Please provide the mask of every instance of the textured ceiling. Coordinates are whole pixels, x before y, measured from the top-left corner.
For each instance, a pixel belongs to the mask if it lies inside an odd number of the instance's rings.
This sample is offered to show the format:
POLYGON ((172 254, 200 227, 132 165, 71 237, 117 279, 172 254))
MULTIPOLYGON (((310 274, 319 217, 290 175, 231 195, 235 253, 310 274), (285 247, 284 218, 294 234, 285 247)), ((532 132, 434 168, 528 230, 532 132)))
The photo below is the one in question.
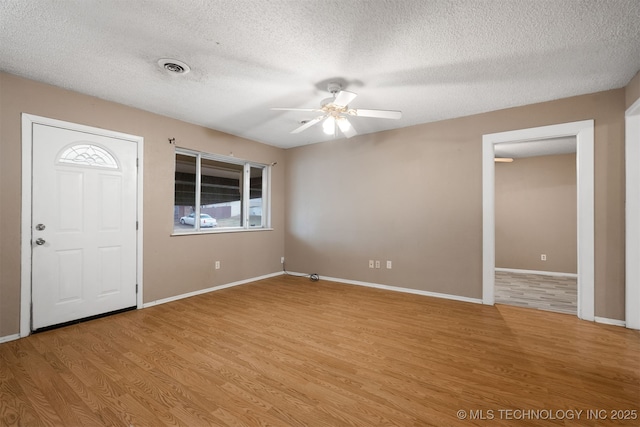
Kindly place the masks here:
POLYGON ((271 107, 315 108, 327 95, 326 84, 335 80, 359 96, 349 105, 353 108, 402 110, 402 120, 352 118, 352 124, 362 134, 626 86, 640 67, 640 0, 512 0, 492 1, 461 0, 441 1, 419 0, 62 0, 0 0, 0 70, 280 147, 290 147, 327 140, 319 125, 292 136, 290 132, 315 113, 271 111, 271 107), (182 76, 170 75, 156 64, 160 58, 174 58, 189 64, 191 72, 182 76))

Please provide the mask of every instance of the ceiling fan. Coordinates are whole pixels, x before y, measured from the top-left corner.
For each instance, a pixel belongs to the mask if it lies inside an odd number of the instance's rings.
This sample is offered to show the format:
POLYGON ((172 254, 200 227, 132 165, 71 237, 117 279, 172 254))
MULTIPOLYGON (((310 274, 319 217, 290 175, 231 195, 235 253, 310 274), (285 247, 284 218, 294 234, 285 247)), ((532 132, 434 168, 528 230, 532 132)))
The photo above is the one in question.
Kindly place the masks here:
POLYGON ((385 110, 359 109, 353 109, 349 108, 349 103, 355 99, 358 94, 342 90, 340 83, 328 83, 328 90, 333 96, 322 100, 320 108, 271 108, 271 110, 311 112, 320 112, 323 114, 313 119, 306 121, 299 127, 290 132, 293 134, 299 133, 320 122, 323 121, 323 129, 325 133, 330 135, 335 134, 337 126, 345 137, 349 138, 357 134, 356 130, 352 126, 348 119, 348 116, 366 117, 392 119, 401 119, 401 111, 385 110))

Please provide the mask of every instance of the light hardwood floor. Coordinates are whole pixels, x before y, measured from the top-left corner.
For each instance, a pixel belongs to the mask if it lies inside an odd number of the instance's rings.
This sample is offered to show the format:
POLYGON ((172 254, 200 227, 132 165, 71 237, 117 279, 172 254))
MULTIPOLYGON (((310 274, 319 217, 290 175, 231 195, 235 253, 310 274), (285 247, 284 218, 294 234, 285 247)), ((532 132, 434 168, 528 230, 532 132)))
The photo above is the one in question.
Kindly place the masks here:
POLYGON ((640 411, 640 332, 582 321, 572 316, 509 306, 486 306, 288 276, 279 277, 54 330, 0 345, 0 425, 41 426, 164 426, 438 426, 639 425, 639 420, 611 421, 612 410, 640 411), (569 421, 556 419, 573 411, 586 411, 569 421), (586 417, 589 410, 609 417, 598 421, 586 417), (548 417, 551 410, 552 420, 530 419, 536 416, 548 417), (468 417, 494 418, 490 421, 472 420, 468 417))

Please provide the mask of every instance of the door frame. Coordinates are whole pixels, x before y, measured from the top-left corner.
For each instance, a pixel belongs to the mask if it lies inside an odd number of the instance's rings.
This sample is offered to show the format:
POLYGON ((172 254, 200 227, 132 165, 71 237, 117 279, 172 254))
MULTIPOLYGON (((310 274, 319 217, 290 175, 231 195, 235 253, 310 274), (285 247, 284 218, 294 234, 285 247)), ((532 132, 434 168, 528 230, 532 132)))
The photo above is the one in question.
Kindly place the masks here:
POLYGON ((625 318, 626 328, 640 329, 640 264, 637 260, 640 260, 640 166, 640 119, 640 99, 638 99, 625 111, 625 142, 626 174, 626 249, 625 318))
POLYGON ((143 300, 143 180, 143 151, 144 141, 143 137, 118 132, 49 118, 22 113, 22 183, 21 228, 21 291, 20 314, 20 337, 25 337, 31 334, 31 305, 32 295, 31 291, 32 273, 32 244, 31 240, 32 232, 31 228, 32 216, 32 169, 33 125, 38 124, 52 126, 74 131, 84 132, 102 136, 121 139, 135 143, 137 147, 138 166, 137 171, 137 206, 136 219, 138 223, 136 241, 137 249, 136 270, 136 276, 138 288, 136 305, 138 309, 142 308, 143 300))
POLYGON ((577 169, 577 246, 578 250, 577 257, 578 287, 577 316, 581 319, 595 321, 594 263, 595 259, 594 232, 594 120, 587 120, 483 135, 483 300, 483 304, 494 305, 495 301, 494 289, 495 285, 495 176, 494 145, 503 142, 521 142, 559 137, 575 136, 577 149, 576 155, 577 169))

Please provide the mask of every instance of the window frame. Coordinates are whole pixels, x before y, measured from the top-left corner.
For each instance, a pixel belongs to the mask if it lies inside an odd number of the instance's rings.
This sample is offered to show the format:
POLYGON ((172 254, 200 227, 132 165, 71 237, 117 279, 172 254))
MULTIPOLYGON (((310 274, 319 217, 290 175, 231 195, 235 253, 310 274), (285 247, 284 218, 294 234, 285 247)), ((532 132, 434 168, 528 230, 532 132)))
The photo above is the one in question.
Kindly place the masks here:
POLYGON ((235 157, 219 155, 180 147, 176 147, 174 154, 174 186, 173 193, 174 201, 173 206, 175 210, 175 194, 176 156, 181 155, 196 158, 195 185, 194 228, 187 231, 178 231, 175 227, 175 218, 172 228, 171 236, 178 236, 198 234, 213 234, 235 232, 251 232, 272 230, 271 225, 271 165, 240 159, 235 157), (219 228, 215 227, 202 229, 199 221, 201 210, 202 172, 202 159, 243 166, 242 172, 241 213, 241 226, 219 228), (261 195, 262 203, 261 224, 257 226, 250 226, 251 174, 252 168, 262 169, 262 182, 261 195))

